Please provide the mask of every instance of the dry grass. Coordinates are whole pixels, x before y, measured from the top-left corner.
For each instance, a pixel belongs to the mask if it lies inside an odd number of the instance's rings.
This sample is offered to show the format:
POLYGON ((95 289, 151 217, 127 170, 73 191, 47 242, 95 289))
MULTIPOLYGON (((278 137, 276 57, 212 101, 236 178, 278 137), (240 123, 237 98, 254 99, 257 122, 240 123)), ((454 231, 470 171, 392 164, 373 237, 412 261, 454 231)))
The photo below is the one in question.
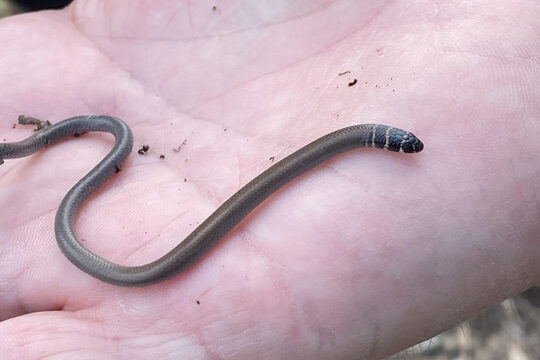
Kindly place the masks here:
POLYGON ((433 338, 389 358, 388 360, 450 360, 540 360, 540 288, 533 288, 516 298, 505 300, 494 308, 473 319, 466 321, 455 328, 447 331, 433 338))

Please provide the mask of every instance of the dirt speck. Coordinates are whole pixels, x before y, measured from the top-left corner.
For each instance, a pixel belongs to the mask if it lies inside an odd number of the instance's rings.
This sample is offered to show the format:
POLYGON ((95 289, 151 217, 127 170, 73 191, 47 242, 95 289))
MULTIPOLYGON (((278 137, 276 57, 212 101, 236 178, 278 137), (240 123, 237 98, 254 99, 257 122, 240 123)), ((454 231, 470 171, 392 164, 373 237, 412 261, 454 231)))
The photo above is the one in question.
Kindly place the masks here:
POLYGON ((177 147, 172 149, 174 152, 180 152, 180 151, 182 148, 183 147, 187 144, 187 139, 184 139, 182 143, 177 147))
POLYGON ((149 145, 142 145, 142 146, 138 151, 139 154, 142 155, 143 155, 149 151, 150 147, 149 145))

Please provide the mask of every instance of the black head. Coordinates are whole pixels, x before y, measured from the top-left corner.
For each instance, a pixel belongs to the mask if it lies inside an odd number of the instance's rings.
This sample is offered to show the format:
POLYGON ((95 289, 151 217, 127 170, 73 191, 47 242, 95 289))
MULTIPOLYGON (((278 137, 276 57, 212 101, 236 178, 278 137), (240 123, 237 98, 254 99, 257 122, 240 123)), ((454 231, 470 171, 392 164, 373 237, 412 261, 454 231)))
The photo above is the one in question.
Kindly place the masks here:
POLYGON ((409 153, 414 153, 422 151, 424 146, 421 140, 417 138, 414 134, 397 128, 392 128, 389 134, 388 139, 388 144, 387 149, 393 151, 409 153))
POLYGON ((414 153, 419 152, 423 150, 424 146, 421 140, 417 138, 414 134, 410 133, 409 133, 405 135, 404 134, 402 145, 401 143, 401 148, 403 152, 408 153, 414 153))

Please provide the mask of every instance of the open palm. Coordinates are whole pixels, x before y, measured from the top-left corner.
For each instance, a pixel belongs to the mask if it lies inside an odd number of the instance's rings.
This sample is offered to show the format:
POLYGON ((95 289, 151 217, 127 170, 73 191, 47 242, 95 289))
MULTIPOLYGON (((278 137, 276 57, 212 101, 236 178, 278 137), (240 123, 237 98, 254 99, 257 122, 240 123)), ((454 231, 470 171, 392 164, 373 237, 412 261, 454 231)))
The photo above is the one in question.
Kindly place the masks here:
POLYGON ((426 152, 414 156, 366 149, 341 155, 287 185, 257 209, 191 269, 165 282, 145 288, 122 288, 100 282, 75 268, 57 249, 53 228, 55 211, 67 190, 111 149, 112 137, 102 134, 87 134, 61 143, 29 158, 8 161, 0 167, 0 318, 0 350, 10 359, 58 358, 305 359, 334 359, 381 358, 432 335, 487 307, 540 281, 540 262, 538 193, 540 175, 538 142, 528 134, 538 133, 540 108, 538 89, 540 6, 533 2, 478 2, 472 6, 454 1, 274 1, 270 4, 247 0, 222 3, 162 1, 153 9, 148 2, 76 1, 64 11, 29 14, 0 20, 1 134, 9 142, 29 137, 31 129, 14 123, 20 113, 56 122, 80 114, 107 114, 123 118, 133 129, 136 147, 151 146, 143 156, 134 151, 120 173, 85 205, 77 221, 77 233, 85 246, 111 261, 131 266, 152 261, 169 251, 236 190, 276 161, 326 132, 357 123, 384 123, 413 131, 425 142, 426 152))

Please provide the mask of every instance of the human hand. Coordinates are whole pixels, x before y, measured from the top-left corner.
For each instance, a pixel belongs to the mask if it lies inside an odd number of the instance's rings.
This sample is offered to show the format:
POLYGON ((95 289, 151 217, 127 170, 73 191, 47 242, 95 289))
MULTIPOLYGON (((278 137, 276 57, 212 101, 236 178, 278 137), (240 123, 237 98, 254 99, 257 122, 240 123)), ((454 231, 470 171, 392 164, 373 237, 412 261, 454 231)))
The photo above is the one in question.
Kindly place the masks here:
POLYGON ((0 347, 10 359, 29 359, 66 353, 70 358, 288 358, 380 358, 437 333, 491 305, 540 282, 537 199, 539 150, 534 138, 540 108, 534 75, 538 60, 537 21, 540 7, 534 4, 504 2, 479 4, 411 2, 310 1, 267 5, 248 1, 222 5, 161 1, 159 7, 149 8, 145 2, 77 1, 65 11, 28 14, 0 21, 2 104, 2 135, 9 141, 25 138, 32 131, 21 126, 11 128, 19 113, 58 121, 78 114, 107 114, 120 117, 133 127, 136 145, 150 144, 150 151, 142 157, 134 152, 119 175, 85 205, 76 226, 84 245, 110 260, 130 266, 151 261, 169 251, 237 189, 279 159, 326 132, 355 123, 381 122, 414 131, 426 144, 425 152, 413 156, 366 150, 353 151, 328 162, 282 189, 253 213, 192 268, 166 282, 146 288, 120 288, 99 282, 76 269, 58 250, 53 231, 55 210, 68 188, 109 151, 110 137, 90 134, 66 141, 30 158, 6 161, 0 168, 1 237, 0 242, 0 317, 0 347))

